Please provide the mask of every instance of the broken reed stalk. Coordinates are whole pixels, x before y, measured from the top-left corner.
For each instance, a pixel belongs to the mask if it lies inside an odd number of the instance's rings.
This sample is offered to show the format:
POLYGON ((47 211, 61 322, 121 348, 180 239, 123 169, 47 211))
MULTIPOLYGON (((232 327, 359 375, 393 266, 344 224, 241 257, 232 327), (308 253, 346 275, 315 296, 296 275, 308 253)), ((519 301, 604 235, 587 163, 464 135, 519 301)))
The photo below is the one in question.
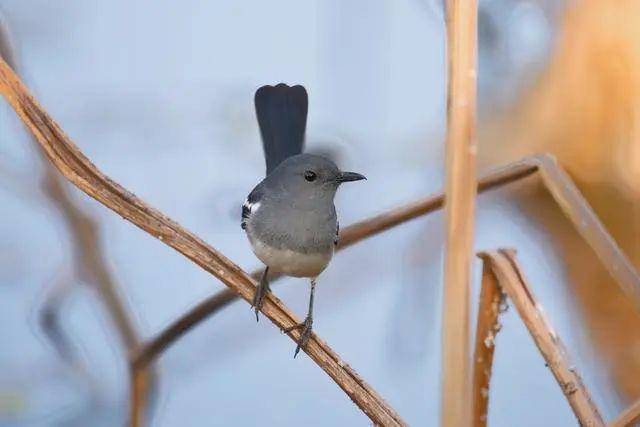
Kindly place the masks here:
POLYGON ((471 370, 470 343, 470 297, 476 186, 475 179, 476 149, 476 86, 477 64, 477 0, 446 0, 448 72, 447 122, 445 204, 446 239, 445 244, 442 349, 442 374, 441 425, 445 427, 460 427, 469 425, 471 404, 470 393, 471 370))
MULTIPOLYGON (((130 314, 118 291, 119 287, 106 264, 102 250, 102 243, 97 222, 77 205, 69 193, 61 177, 55 171, 51 163, 47 161, 46 152, 32 135, 31 140, 41 158, 44 171, 41 186, 44 194, 57 209, 65 221, 68 233, 72 238, 74 266, 76 278, 94 285, 124 347, 127 355, 140 345, 141 340, 130 314)), ((60 327, 58 316, 63 297, 69 290, 69 283, 61 283, 55 288, 53 293, 47 295, 47 299, 40 313, 40 322, 46 334, 52 341, 60 356, 71 363, 78 363, 78 359, 72 352, 72 347, 60 327)), ((133 400, 137 404, 130 408, 131 424, 141 425, 140 421, 147 411, 150 398, 149 392, 155 377, 155 372, 143 370, 139 376, 138 383, 144 382, 144 387, 134 388, 140 392, 133 400)), ((0 15, 0 56, 12 70, 18 71, 15 51, 10 39, 10 31, 2 15, 0 15)))
POLYGON ((483 252, 478 254, 490 267, 497 278, 502 291, 507 294, 530 333, 536 345, 554 376, 580 424, 584 426, 605 426, 604 421, 575 367, 570 362, 565 348, 561 340, 547 320, 540 305, 526 280, 522 271, 515 258, 515 251, 502 249, 497 251, 483 252))
MULTIPOLYGON (((488 173, 478 180, 477 189, 479 194, 528 177, 540 171, 543 183, 561 209, 588 244, 594 251, 616 282, 640 311, 640 278, 628 259, 608 233, 570 178, 550 155, 544 154, 525 158, 488 173)), ((237 294, 231 289, 225 289, 211 296, 183 315, 136 351, 132 357, 135 365, 145 365, 151 362, 173 343, 197 324, 238 299, 237 294)), ((413 202, 343 228, 337 249, 340 250, 406 222, 442 208, 444 203, 444 194, 440 192, 420 200, 413 202)), ((262 269, 252 272, 252 278, 260 277, 262 269)), ((272 282, 281 276, 275 274, 269 278, 272 282)))
POLYGON ((635 426, 640 420, 640 399, 626 409, 613 421, 609 425, 609 427, 622 427, 635 426))
POLYGON ((476 326, 475 347, 473 358, 473 376, 472 387, 473 407, 471 424, 476 427, 487 427, 489 391, 495 346, 495 338, 501 327, 499 320, 499 315, 501 311, 501 306, 504 296, 495 276, 488 263, 483 263, 482 277, 476 326))
MULTIPOLYGON (((84 192, 132 223, 182 254, 231 288, 250 304, 256 288, 256 281, 232 262, 201 239, 141 200, 105 175, 94 166, 37 103, 19 79, 4 61, 0 61, 0 91, 21 119, 34 135, 50 160, 67 179, 84 192)), ((391 426, 406 425, 397 413, 348 365, 325 343, 316 334, 312 334, 308 344, 303 350, 327 373, 374 423, 391 426)), ((282 330, 298 324, 300 320, 276 297, 269 293, 260 312, 282 330)), ((297 329, 287 335, 296 342, 301 334, 297 329)))

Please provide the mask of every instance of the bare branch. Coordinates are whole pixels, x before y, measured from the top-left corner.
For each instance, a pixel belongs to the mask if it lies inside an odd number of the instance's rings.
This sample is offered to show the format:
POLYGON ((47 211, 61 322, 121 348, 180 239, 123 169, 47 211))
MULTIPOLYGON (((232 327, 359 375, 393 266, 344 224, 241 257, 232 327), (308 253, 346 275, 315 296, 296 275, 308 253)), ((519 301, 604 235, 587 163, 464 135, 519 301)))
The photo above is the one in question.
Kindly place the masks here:
MULTIPOLYGON (((84 192, 132 223, 176 250, 213 275, 250 302, 255 291, 256 282, 236 265, 197 236, 189 232, 178 224, 147 204, 106 176, 94 166, 37 103, 7 64, 0 61, 0 90, 22 120, 35 136, 51 161, 65 177, 84 192)), ((367 384, 323 341, 314 333, 304 351, 331 377, 374 423, 393 426, 405 424, 398 414, 367 384)), ((299 324, 298 318, 274 295, 269 294, 261 311, 268 318, 281 330, 299 324)), ((300 331, 294 330, 287 335, 294 340, 299 339, 300 331)))
POLYGON ((486 261, 483 265, 481 288, 475 338, 475 349, 473 359, 473 390, 472 394, 473 400, 472 425, 479 427, 486 427, 488 414, 489 390, 492 371, 496 336, 500 329, 499 316, 504 296, 490 265, 486 261))
POLYGON ((562 342, 546 318, 541 306, 525 279, 522 271, 515 259, 515 251, 499 250, 500 251, 483 252, 478 255, 489 264, 501 287, 511 300, 558 383, 580 424, 584 426, 604 426, 605 423, 575 367, 568 359, 567 352, 562 342))

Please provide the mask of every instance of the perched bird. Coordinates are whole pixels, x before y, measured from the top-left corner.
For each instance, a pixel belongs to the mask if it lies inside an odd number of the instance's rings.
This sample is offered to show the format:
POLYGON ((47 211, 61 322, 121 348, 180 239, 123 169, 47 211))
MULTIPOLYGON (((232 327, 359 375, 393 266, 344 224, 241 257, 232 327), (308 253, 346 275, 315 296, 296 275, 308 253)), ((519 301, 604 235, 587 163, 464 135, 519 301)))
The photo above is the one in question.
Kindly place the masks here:
POLYGON ((341 183, 366 179, 363 175, 352 172, 342 172, 332 161, 320 156, 302 153, 305 134, 308 106, 308 97, 305 88, 299 85, 290 87, 284 83, 273 86, 263 86, 256 91, 254 101, 266 162, 266 177, 251 191, 242 207, 242 227, 247 235, 254 253, 266 266, 253 299, 253 304, 257 318, 265 296, 270 290, 267 278, 269 270, 277 271, 289 276, 310 278, 311 286, 308 312, 304 322, 285 331, 289 332, 297 328, 302 330, 294 355, 307 343, 312 330, 314 293, 317 278, 330 262, 338 239, 339 227, 334 204, 334 196, 341 183))

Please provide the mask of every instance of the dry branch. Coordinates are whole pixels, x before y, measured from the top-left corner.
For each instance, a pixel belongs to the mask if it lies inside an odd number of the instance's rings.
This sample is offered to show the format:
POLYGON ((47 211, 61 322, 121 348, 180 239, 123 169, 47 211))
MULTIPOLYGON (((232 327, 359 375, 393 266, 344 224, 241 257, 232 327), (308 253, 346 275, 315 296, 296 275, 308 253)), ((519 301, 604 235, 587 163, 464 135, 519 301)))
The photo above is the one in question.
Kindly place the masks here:
MULTIPOLYGON (((132 223, 176 250, 219 279, 250 303, 257 283, 236 265, 201 239, 147 204, 106 176, 94 166, 37 103, 17 77, 4 61, 0 61, 0 90, 22 120, 35 136, 51 161, 65 177, 84 192, 132 223)), ((393 426, 405 424, 398 414, 325 343, 314 333, 304 351, 331 377, 374 423, 393 426)), ((299 324, 298 318, 277 298, 270 293, 261 312, 281 330, 299 324)), ((294 340, 299 339, 299 331, 294 330, 287 335, 294 340)))
POLYGON ((447 199, 445 207, 446 235, 445 247, 442 349, 442 377, 441 422, 444 427, 459 427, 469 425, 470 419, 471 368, 469 322, 470 295, 476 186, 475 181, 476 149, 476 92, 477 58, 477 0, 446 0, 448 62, 447 134, 446 153, 446 175, 445 192, 447 199))
POLYGON ((472 426, 483 427, 487 426, 490 379, 491 379, 496 336, 500 329, 499 316, 504 296, 495 276, 488 263, 483 263, 482 278, 475 338, 475 347, 473 359, 473 388, 472 395, 473 399, 472 426))
POLYGON ((635 402, 621 413, 616 419, 609 424, 609 427, 624 427, 637 425, 638 422, 640 422, 640 400, 635 402))
POLYGON ((507 250, 491 251, 478 254, 485 262, 489 264, 503 291, 507 294, 530 333, 535 343, 561 388, 580 424, 584 426, 605 426, 604 421, 575 367, 569 362, 566 350, 562 342, 546 319, 541 307, 525 279, 522 271, 515 259, 515 252, 507 250))

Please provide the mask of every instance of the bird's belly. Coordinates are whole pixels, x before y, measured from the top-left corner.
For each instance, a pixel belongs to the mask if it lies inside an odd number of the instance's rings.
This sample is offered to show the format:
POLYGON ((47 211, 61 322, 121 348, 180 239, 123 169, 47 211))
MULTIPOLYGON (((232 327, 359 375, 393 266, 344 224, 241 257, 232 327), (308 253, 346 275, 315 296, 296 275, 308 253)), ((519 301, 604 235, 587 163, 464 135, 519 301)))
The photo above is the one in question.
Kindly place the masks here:
POLYGON ((266 244, 256 239, 252 239, 252 249, 256 256, 266 265, 275 270, 294 277, 316 277, 325 269, 331 259, 333 254, 332 250, 326 253, 301 253, 293 250, 276 248, 266 244))

